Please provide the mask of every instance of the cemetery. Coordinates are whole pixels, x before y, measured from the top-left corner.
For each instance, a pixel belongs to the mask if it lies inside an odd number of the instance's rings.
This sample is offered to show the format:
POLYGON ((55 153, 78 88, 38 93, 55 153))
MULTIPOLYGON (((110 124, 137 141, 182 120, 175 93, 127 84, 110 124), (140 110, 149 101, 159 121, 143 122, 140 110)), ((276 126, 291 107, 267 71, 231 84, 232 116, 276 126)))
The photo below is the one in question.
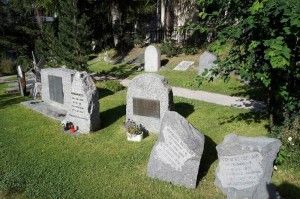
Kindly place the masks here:
POLYGON ((10 139, 15 147, 6 147, 2 152, 4 158, 11 159, 0 168, 9 167, 16 172, 12 176, 2 175, 11 183, 9 189, 25 190, 26 197, 44 197, 55 196, 63 198, 72 192, 78 197, 120 197, 146 197, 157 198, 166 197, 172 194, 179 198, 234 198, 238 195, 248 198, 258 198, 279 197, 279 194, 289 196, 285 189, 297 191, 297 171, 285 181, 286 171, 277 164, 278 171, 273 170, 274 161, 281 145, 279 140, 267 137, 266 120, 262 119, 258 121, 254 118, 260 118, 263 113, 245 109, 233 108, 190 99, 174 96, 168 78, 173 81, 171 73, 197 73, 198 68, 192 68, 187 71, 174 71, 142 72, 138 71, 129 75, 130 81, 126 89, 105 94, 105 90, 95 86, 95 76, 82 72, 61 68, 49 68, 41 69, 41 81, 42 89, 40 98, 34 99, 16 94, 3 94, 6 84, 1 84, 1 112, 5 111, 6 118, 1 117, 1 124, 6 133, 1 135, 5 144, 10 139), (127 140, 124 123, 129 120, 136 122, 144 133, 138 143, 127 140), (75 133, 67 132, 61 127, 70 121, 75 127, 75 133), (45 177, 35 180, 39 170, 43 170, 45 177), (75 190, 74 183, 81 186, 81 192, 75 190), (13 129, 7 126, 15 122, 19 123, 13 129), (23 179, 20 175, 26 176, 26 183, 23 179), (65 189, 71 190, 68 194, 65 189))
POLYGON ((300 14, 297 9, 298 1, 257 1, 246 4, 236 1, 234 6, 228 1, 123 1, 40 1, 24 2, 0 0, 0 26, 2 30, 0 37, 0 199, 61 198, 174 198, 282 199, 297 198, 300 193, 299 149, 300 143, 300 93, 297 86, 299 82, 299 29, 300 14), (279 20, 274 27, 269 24, 271 19, 279 20))

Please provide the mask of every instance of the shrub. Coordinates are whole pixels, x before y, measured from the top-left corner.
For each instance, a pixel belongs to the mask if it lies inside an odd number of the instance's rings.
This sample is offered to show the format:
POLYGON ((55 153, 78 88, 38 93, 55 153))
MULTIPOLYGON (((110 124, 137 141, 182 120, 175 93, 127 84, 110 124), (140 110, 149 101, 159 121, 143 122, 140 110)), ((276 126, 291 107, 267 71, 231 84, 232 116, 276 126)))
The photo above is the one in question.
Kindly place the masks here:
POLYGON ((186 54, 187 55, 194 55, 198 53, 199 52, 199 48, 197 47, 187 46, 182 48, 182 52, 186 54))
POLYGON ((166 54, 167 57, 172 57, 177 56, 180 52, 175 43, 171 41, 168 41, 166 42, 161 45, 161 52, 162 54, 166 54))
POLYGON ((7 74, 12 74, 14 71, 14 66, 13 62, 9 59, 3 59, 2 61, 1 59, 0 66, 0 73, 7 74))
POLYGON ((96 87, 98 88, 107 89, 115 93, 116 92, 122 90, 124 87, 125 86, 121 85, 119 81, 115 80, 103 80, 105 81, 100 81, 96 83, 96 87))
POLYGON ((282 144, 282 146, 277 158, 276 161, 277 164, 283 164, 283 163, 287 165, 295 168, 299 166, 300 164, 299 155, 300 157, 300 117, 299 113, 295 113, 291 115, 285 114, 284 117, 284 121, 282 125, 274 127, 273 131, 272 132, 273 136, 281 140, 282 144))

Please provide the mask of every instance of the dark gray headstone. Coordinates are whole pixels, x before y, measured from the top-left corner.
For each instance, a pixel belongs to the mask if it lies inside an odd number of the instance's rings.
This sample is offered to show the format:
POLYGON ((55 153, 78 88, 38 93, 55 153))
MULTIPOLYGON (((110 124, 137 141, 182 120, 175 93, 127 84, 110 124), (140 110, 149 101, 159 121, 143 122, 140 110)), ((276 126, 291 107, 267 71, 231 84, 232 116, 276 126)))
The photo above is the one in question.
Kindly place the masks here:
POLYGON ((146 74, 138 75, 129 83, 128 88, 127 94, 126 113, 126 119, 130 119, 143 126, 147 131, 158 134, 160 129, 161 120, 167 110, 172 110, 173 106, 173 95, 171 87, 168 86, 167 81, 164 77, 154 73, 148 73, 146 74))
POLYGON ((50 99, 54 101, 59 103, 64 104, 64 95, 63 90, 62 77, 52 76, 54 75, 49 75, 48 78, 49 83, 49 87, 50 99))
POLYGON ((71 107, 67 114, 67 115, 64 121, 72 122, 77 129, 82 133, 87 133, 98 130, 100 126, 99 99, 99 94, 97 89, 91 77, 85 72, 76 72, 72 85, 71 95, 72 97, 71 103, 71 107))
POLYGON ((200 162, 203 152, 205 139, 203 135, 187 121, 187 120, 177 113, 172 111, 167 111, 164 116, 161 126, 161 131, 158 140, 152 150, 149 162, 148 163, 147 175, 150 177, 173 183, 177 185, 182 185, 188 188, 195 188, 196 186, 198 173, 200 162))
POLYGON ((255 199, 276 198, 276 194, 272 182, 273 162, 275 159, 281 145, 281 142, 277 139, 261 137, 254 138, 238 136, 234 134, 230 134, 225 137, 223 142, 216 147, 218 154, 219 162, 216 173, 215 185, 220 188, 223 193, 227 195, 227 198, 240 198, 255 199))
POLYGON ((210 52, 206 51, 202 54, 201 55, 199 59, 199 70, 198 74, 201 75, 205 70, 206 69, 208 70, 218 65, 214 63, 217 59, 217 56, 210 52))

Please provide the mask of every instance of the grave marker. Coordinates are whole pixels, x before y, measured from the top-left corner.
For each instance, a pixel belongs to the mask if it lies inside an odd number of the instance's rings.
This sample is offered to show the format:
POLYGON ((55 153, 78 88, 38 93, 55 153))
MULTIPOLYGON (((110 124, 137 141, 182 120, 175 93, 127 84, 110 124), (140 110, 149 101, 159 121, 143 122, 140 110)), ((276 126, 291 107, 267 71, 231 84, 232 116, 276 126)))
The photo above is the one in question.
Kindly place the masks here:
POLYGON ((204 136, 187 121, 187 120, 177 113, 172 111, 167 111, 164 116, 161 126, 161 131, 158 140, 152 150, 148 164, 147 175, 150 177, 170 182, 177 185, 182 185, 191 188, 195 188, 196 186, 199 167, 204 148, 204 136))
POLYGON ((205 69, 209 70, 214 67, 218 65, 214 63, 217 59, 217 56, 210 52, 206 51, 202 54, 201 55, 199 59, 199 70, 198 75, 202 75, 202 74, 205 70, 205 69))
POLYGON ((227 195, 227 198, 276 198, 276 193, 274 188, 272 185, 272 179, 271 179, 273 168, 273 163, 279 150, 281 143, 278 139, 260 137, 254 138, 239 136, 234 134, 230 134, 225 137, 223 142, 217 146, 219 162, 216 172, 215 184, 223 193, 227 195))
POLYGON ((161 59, 160 61, 161 54, 160 49, 152 45, 149 45, 145 50, 145 55, 144 62, 145 60, 145 65, 144 67, 146 72, 155 72, 159 70, 161 66, 161 59))
POLYGON ((99 99, 98 91, 91 77, 85 72, 76 72, 72 85, 71 94, 71 107, 67 114, 67 115, 64 121, 72 122, 77 129, 82 133, 89 133, 90 131, 94 131, 99 130, 100 126, 99 99))
POLYGON ((167 110, 172 110, 173 106, 173 95, 172 90, 167 84, 166 79, 162 76, 152 73, 148 73, 146 74, 138 75, 129 83, 128 88, 127 94, 126 115, 126 119, 130 119, 143 126, 149 131, 155 133, 159 133, 159 130, 162 118, 167 110))

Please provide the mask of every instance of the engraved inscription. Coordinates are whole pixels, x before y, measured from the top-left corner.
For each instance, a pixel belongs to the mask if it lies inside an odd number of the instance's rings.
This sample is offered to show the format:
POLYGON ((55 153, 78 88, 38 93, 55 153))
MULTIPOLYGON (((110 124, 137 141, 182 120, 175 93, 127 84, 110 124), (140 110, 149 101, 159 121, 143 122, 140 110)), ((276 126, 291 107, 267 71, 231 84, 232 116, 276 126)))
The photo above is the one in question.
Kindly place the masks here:
POLYGON ((145 116, 147 117, 160 118, 160 101, 156 100, 143 99, 139 98, 133 98, 133 114, 136 115, 145 116))
POLYGON ((220 160, 219 165, 220 170, 217 174, 224 188, 231 187, 235 188, 239 190, 255 186, 258 184, 263 173, 262 163, 261 163, 263 159, 261 153, 256 152, 249 153, 240 155, 230 156, 220 156, 219 159, 220 160))
POLYGON ((83 96, 84 96, 83 94, 75 92, 71 92, 72 98, 72 114, 70 114, 70 116, 81 119, 86 120, 88 119, 85 117, 83 104, 84 100, 83 96))
POLYGON ((54 101, 59 103, 64 104, 64 95, 63 90, 62 77, 60 77, 49 75, 48 77, 49 87, 49 91, 50 99, 54 101))
POLYGON ((166 127, 163 131, 165 139, 165 143, 159 143, 156 147, 157 158, 159 159, 166 164, 170 165, 173 168, 178 171, 182 171, 182 167, 188 159, 189 159, 195 156, 196 154, 191 150, 188 147, 182 140, 175 132, 171 127, 166 127))

